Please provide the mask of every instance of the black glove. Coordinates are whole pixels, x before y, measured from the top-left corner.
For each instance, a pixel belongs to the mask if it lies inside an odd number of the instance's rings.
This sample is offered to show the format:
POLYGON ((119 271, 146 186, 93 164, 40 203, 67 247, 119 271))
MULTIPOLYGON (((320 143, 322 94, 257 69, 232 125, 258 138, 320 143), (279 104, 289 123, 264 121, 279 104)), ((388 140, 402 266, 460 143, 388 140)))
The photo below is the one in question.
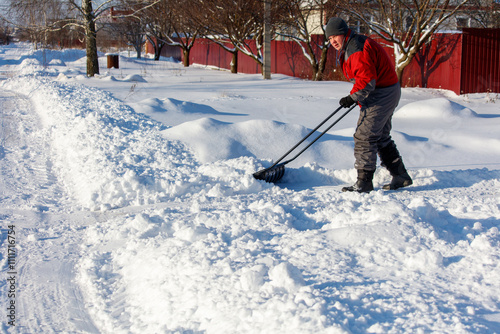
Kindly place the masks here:
POLYGON ((345 108, 351 107, 355 102, 349 94, 348 96, 341 98, 339 102, 340 105, 345 108))

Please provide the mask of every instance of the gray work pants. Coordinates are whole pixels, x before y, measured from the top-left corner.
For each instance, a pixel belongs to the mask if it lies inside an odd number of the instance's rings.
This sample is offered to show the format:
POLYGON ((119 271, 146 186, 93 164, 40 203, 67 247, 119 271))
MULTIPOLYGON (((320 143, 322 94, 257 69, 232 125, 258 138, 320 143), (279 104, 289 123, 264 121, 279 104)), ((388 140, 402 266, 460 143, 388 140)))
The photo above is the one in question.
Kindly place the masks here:
POLYGON ((398 104, 401 96, 401 91, 400 84, 398 83, 388 87, 375 89, 364 101, 360 103, 361 108, 356 130, 354 136, 354 144, 355 168, 372 171, 376 169, 377 157, 378 151, 393 142, 390 133, 392 126, 392 118, 394 111, 398 104))

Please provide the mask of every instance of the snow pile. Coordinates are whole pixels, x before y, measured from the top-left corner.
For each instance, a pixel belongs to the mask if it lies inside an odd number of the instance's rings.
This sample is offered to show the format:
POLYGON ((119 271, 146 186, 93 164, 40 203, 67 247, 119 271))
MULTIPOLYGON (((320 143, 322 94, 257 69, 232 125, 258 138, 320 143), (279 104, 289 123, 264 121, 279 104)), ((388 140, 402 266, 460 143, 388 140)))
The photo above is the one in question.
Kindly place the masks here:
MULTIPOLYGON (((500 186, 500 172, 488 174, 492 180, 476 183, 464 195, 477 205, 471 208, 469 200, 413 194, 396 196, 375 192, 368 195, 342 194, 337 191, 302 192, 273 188, 254 196, 200 198, 117 218, 89 228, 79 272, 79 281, 88 293, 88 306, 105 332, 182 332, 233 333, 290 332, 313 333, 382 332, 415 332, 423 328, 431 332, 447 332, 451 328, 460 332, 481 331, 486 328, 477 312, 498 312, 498 295, 492 292, 500 288, 497 278, 500 255, 500 237, 496 220, 489 217, 500 215, 494 199, 474 195, 477 190, 500 186), (448 203, 455 211, 439 209, 448 203), (485 218, 467 219, 480 213, 485 218)), ((452 181, 452 174, 435 175, 441 182, 452 181)))
MULTIPOLYGON (((161 134, 164 126, 134 111, 107 93, 97 89, 75 84, 52 81, 43 76, 35 75, 24 75, 3 84, 5 88, 29 95, 35 105, 45 127, 50 132, 58 168, 69 189, 83 206, 94 209, 106 209, 132 205, 154 203, 191 192, 210 193, 214 191, 224 193, 224 189, 229 189, 229 194, 261 190, 261 184, 252 178, 249 172, 258 168, 257 161, 243 158, 205 166, 199 171, 199 164, 185 146, 179 142, 166 140, 161 134), (234 167, 245 171, 244 175, 240 172, 230 174, 226 170, 234 171, 234 167)), ((24 60, 21 65, 21 75, 28 71, 39 71, 36 60, 24 60)))
POLYGON ((138 102, 129 104, 138 112, 143 113, 160 122, 174 126, 190 121, 205 117, 214 116, 234 116, 239 114, 222 113, 207 105, 194 103, 170 98, 163 99, 153 98, 149 98, 138 102))
POLYGON ((181 125, 168 129, 163 132, 166 137, 177 140, 183 140, 191 146, 195 148, 196 155, 199 160, 203 162, 213 162, 218 160, 235 158, 241 156, 253 156, 256 154, 265 152, 257 152, 263 147, 267 147, 274 151, 289 146, 289 141, 283 143, 283 140, 274 142, 269 140, 266 133, 273 133, 273 136, 286 138, 285 134, 289 135, 292 139, 297 138, 301 139, 304 135, 302 130, 297 127, 265 121, 251 121, 234 124, 230 124, 222 122, 209 118, 202 118, 195 121, 182 123, 181 125), (252 133, 253 137, 248 137, 247 133, 252 133))
POLYGON ((73 62, 82 59, 86 62, 86 54, 85 50, 79 49, 66 49, 58 50, 44 49, 40 49, 32 52, 29 56, 30 58, 35 59, 41 60, 42 64, 44 65, 48 64, 53 65, 65 65, 64 62, 73 62))
POLYGON ((30 58, 26 58, 28 59, 24 59, 18 67, 18 70, 21 75, 23 75, 35 73, 43 70, 43 67, 41 63, 36 59, 30 58))
POLYGON ((108 81, 115 82, 119 81, 124 82, 146 82, 146 80, 140 75, 136 74, 134 75, 129 75, 122 79, 117 79, 115 76, 111 75, 103 75, 105 76, 96 75, 97 78, 99 78, 104 81, 108 81))
POLYGON ((464 118, 466 119, 479 116, 476 113, 468 108, 464 107, 445 98, 437 98, 424 101, 414 102, 406 105, 395 113, 394 118, 419 119, 424 119, 432 121, 448 122, 449 123, 457 120, 457 118, 464 118))
POLYGON ((232 215, 206 212, 193 213, 193 209, 180 210, 176 208, 117 220, 113 224, 100 227, 89 232, 88 239, 100 242, 103 248, 94 251, 82 262, 80 283, 89 288, 91 298, 89 304, 107 332, 165 332, 204 331, 215 333, 278 331, 297 332, 318 332, 324 328, 326 319, 322 314, 324 300, 315 296, 311 287, 306 285, 300 271, 289 262, 276 259, 272 251, 268 256, 261 251, 270 246, 259 234, 271 231, 257 231, 253 234, 239 232, 231 227, 237 224, 247 225, 265 219, 272 219, 273 233, 276 237, 272 244, 278 243, 277 235, 287 231, 285 219, 270 212, 253 212, 245 213, 235 210, 232 215), (109 253, 103 251, 108 245, 123 245, 109 253), (98 278, 113 276, 107 281, 98 278), (127 296, 125 302, 120 302, 123 296, 127 296))

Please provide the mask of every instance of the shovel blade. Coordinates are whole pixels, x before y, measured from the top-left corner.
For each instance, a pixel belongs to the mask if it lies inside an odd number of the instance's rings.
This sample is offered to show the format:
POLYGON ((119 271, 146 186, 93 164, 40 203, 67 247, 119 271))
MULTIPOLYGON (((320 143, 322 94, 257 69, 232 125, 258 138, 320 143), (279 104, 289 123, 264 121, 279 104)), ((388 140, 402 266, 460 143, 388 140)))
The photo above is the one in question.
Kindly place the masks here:
POLYGON ((283 177, 285 172, 285 168, 284 164, 278 164, 278 165, 268 168, 259 171, 253 174, 254 178, 259 180, 263 180, 269 183, 273 183, 278 181, 279 180, 283 177))

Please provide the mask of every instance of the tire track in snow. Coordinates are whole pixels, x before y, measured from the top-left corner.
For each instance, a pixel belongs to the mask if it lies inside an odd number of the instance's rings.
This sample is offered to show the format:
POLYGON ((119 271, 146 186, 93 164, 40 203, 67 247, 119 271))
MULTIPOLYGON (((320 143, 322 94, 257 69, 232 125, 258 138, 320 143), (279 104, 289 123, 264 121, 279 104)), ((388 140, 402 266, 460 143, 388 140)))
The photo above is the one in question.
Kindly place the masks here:
MULTIPOLYGON (((16 291, 16 327, 8 327, 3 321, 6 317, 6 308, 2 307, 2 332, 33 333, 70 332, 75 333, 97 333, 98 331, 85 308, 79 286, 74 281, 74 267, 79 258, 81 238, 85 225, 97 222, 98 218, 88 213, 71 213, 74 206, 53 172, 47 135, 41 128, 39 119, 33 111, 30 101, 25 97, 2 91, 0 97, 0 220, 2 224, 2 249, 6 249, 5 232, 8 225, 15 225, 17 255, 16 260, 17 282, 16 291)), ((0 288, 5 291, 7 268, 6 255, 2 251, 0 261, 3 277, 0 281, 0 288)), ((7 301, 7 295, 1 294, 2 306, 7 301)))
POLYGON ((47 133, 39 128, 38 120, 34 114, 30 112, 30 104, 29 99, 4 92, 0 96, 1 113, 0 136, 0 171, 2 175, 0 182, 2 204, 25 208, 35 208, 45 210, 56 205, 64 195, 64 192, 58 183, 55 175, 52 170, 52 164, 50 158, 50 149, 46 140, 47 133))

